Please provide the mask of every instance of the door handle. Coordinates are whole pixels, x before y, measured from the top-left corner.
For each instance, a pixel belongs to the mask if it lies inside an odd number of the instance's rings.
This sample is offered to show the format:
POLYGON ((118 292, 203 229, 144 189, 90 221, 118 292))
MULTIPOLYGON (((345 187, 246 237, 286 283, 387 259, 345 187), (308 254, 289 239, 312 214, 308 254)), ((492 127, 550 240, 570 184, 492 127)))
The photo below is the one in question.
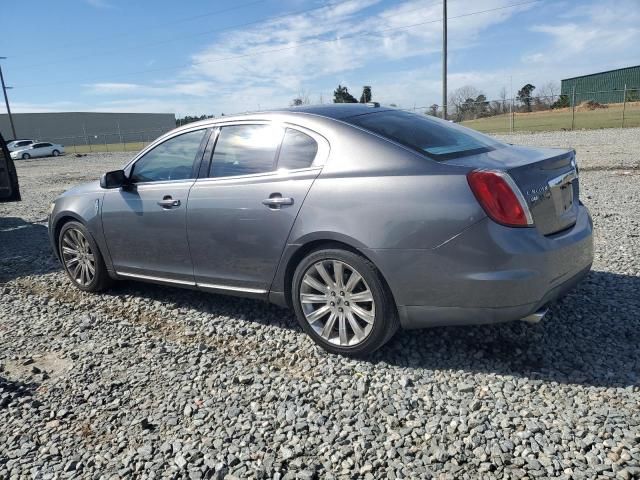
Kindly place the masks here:
POLYGON ((294 202, 293 198, 277 196, 274 195, 262 201, 262 204, 271 208, 279 208, 283 205, 292 205, 294 202))
POLYGON ((182 204, 180 200, 175 200, 170 196, 165 196, 162 200, 157 202, 158 205, 165 209, 169 209, 171 208, 178 207, 182 204))

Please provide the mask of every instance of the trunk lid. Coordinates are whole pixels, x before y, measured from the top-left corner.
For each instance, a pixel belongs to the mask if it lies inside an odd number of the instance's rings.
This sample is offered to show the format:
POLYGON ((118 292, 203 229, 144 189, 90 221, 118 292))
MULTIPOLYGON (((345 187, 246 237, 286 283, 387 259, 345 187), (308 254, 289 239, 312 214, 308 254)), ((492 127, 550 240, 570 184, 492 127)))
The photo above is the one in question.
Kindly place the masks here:
POLYGON ((489 152, 446 161, 445 163, 470 167, 476 169, 493 169, 505 171, 511 176, 521 192, 529 208, 536 228, 544 235, 550 235, 569 228, 575 224, 578 215, 579 183, 574 150, 549 148, 534 148, 509 145, 489 152))

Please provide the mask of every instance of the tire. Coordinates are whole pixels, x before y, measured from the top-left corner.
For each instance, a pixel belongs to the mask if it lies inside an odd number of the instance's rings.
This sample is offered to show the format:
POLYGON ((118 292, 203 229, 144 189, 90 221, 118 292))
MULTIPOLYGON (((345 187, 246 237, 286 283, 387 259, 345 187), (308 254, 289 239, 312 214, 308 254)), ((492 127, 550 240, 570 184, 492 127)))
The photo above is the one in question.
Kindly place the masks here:
POLYGON ((52 156, 56 157, 60 155, 60 154, 59 150, 53 150, 52 152, 52 156))
POLYGON ((31 158, 31 156, 27 153, 23 153, 21 157, 21 158, 25 160, 31 158))
POLYGON ((107 271, 103 258, 95 241, 84 225, 76 221, 69 221, 62 226, 58 239, 58 250, 65 272, 74 285, 82 291, 99 292, 108 288, 113 282, 107 271), (91 276, 91 268, 88 264, 93 265, 93 273, 91 276), (75 250, 78 254, 72 254, 71 250, 75 250), (80 266, 74 269, 75 264, 80 266))
POLYGON ((358 254, 341 248, 327 248, 311 252, 298 265, 292 277, 292 303, 297 318, 304 331, 320 346, 331 353, 353 356, 365 356, 372 353, 386 343, 398 329, 399 323, 396 307, 391 294, 380 273, 370 261, 358 254), (362 278, 350 287, 350 280, 354 272, 362 278), (341 282, 337 283, 336 269, 342 269, 341 282), (318 265, 322 266, 328 277, 321 275, 318 265))

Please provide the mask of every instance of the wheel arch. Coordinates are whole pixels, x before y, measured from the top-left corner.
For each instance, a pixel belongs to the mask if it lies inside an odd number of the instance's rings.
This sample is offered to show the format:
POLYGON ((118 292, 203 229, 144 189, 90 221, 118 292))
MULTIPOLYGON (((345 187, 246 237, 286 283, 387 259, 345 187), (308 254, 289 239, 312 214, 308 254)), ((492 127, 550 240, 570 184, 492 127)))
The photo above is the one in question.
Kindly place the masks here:
POLYGON ((67 223, 71 221, 76 221, 86 226, 82 220, 79 216, 72 212, 63 212, 56 218, 52 226, 52 231, 53 233, 51 239, 53 244, 56 257, 60 260, 59 245, 59 238, 62 227, 67 223))
POLYGON ((349 237, 334 234, 326 236, 314 236, 301 243, 293 245, 289 245, 289 250, 279 272, 280 280, 277 284, 274 280, 270 295, 270 300, 274 303, 292 308, 291 285, 295 270, 301 261, 308 255, 313 252, 321 249, 336 248, 350 251, 361 256, 373 264, 379 274, 383 284, 393 302, 394 308, 398 308, 392 291, 383 273, 372 258, 363 251, 365 247, 358 241, 349 237))

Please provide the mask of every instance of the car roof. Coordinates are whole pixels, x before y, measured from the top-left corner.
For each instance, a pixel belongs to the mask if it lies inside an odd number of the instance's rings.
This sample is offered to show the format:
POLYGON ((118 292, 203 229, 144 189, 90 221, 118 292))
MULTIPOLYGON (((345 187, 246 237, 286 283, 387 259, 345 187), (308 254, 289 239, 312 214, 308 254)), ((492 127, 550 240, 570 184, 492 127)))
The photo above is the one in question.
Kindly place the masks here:
POLYGON ((172 131, 182 131, 191 129, 195 127, 204 127, 221 123, 239 121, 254 120, 271 118, 282 115, 311 115, 330 119, 339 120, 354 116, 377 112, 392 110, 396 110, 395 108, 383 107, 376 103, 372 102, 367 104, 352 103, 309 105, 278 109, 264 110, 206 119, 189 123, 172 131))

